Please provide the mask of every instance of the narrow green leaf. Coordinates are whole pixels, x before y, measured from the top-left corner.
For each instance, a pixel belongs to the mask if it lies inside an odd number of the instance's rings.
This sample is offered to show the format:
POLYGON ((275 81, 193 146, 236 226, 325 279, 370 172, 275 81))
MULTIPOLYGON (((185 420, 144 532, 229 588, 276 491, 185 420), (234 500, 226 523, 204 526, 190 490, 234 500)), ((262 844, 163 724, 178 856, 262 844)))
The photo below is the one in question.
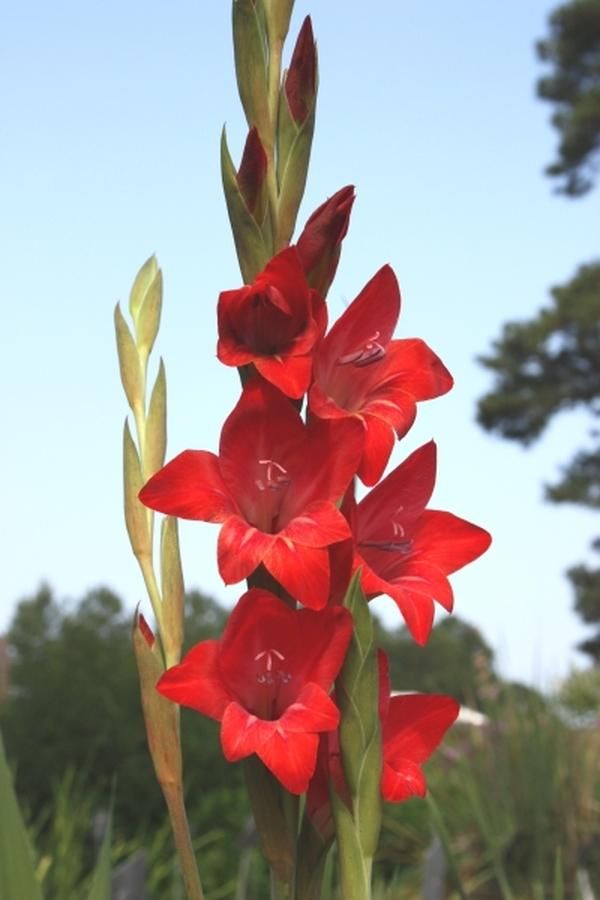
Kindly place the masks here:
POLYGON ((118 356, 122 383, 129 405, 132 410, 143 408, 144 394, 144 379, 136 345, 132 335, 118 304, 116 305, 114 316, 118 356))
POLYGON ((228 149, 225 129, 223 129, 221 141, 221 168, 223 187, 237 254, 240 267, 245 283, 251 283, 257 275, 264 267, 272 255, 272 248, 265 238, 261 230, 246 206, 238 186, 236 172, 228 149))
POLYGON ((466 892, 463 886, 457 861, 453 852, 449 834, 440 811, 431 793, 430 789, 426 798, 431 820, 431 823, 443 846, 454 884, 461 900, 468 900, 466 892))
POLYGON ((183 638, 184 602, 184 583, 179 544, 177 519, 173 517, 165 517, 162 522, 161 531, 161 580, 163 603, 163 626, 164 632, 162 636, 166 655, 167 666, 171 666, 179 662, 183 638))
POLYGON ((554 878, 553 895, 553 900, 564 900, 564 885, 561 848, 558 848, 555 857, 554 878))
POLYGON ((136 556, 145 552, 150 552, 150 534, 147 510, 138 499, 138 494, 144 483, 138 452, 131 435, 127 419, 124 426, 123 447, 124 481, 124 509, 126 525, 132 548, 136 556))
POLYGON ((147 259, 138 272, 135 278, 131 289, 129 301, 129 309, 134 322, 137 322, 138 316, 145 299, 149 286, 155 279, 158 269, 157 258, 153 255, 147 259))
POLYGON ((167 430, 166 421, 166 378, 164 365, 161 358, 157 375, 150 399, 146 424, 144 452, 145 477, 149 478, 164 465, 166 449, 167 430))
POLYGON ((34 860, 32 850, 19 808, 5 754, 1 736, 0 737, 0 899, 7 900, 11 898, 22 900, 42 900, 42 893, 35 876, 34 860))
POLYGON ((86 900, 111 900, 111 862, 110 858, 111 850, 112 828, 112 802, 108 815, 108 819, 101 847, 93 874, 91 887, 86 900))

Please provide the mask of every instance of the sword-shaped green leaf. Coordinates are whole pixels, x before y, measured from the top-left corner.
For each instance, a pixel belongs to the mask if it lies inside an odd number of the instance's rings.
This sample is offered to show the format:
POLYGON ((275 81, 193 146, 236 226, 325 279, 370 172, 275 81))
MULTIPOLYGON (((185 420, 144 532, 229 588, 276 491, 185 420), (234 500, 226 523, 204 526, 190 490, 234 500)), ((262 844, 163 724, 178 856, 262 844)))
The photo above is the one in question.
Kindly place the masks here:
POLYGON ((100 850, 92 878, 92 883, 89 892, 87 896, 87 900, 111 900, 111 861, 110 857, 111 851, 112 825, 112 803, 109 811, 107 823, 100 850))
POLYGON ((7 900, 21 898, 28 900, 42 900, 42 893, 35 876, 33 852, 23 823, 4 751, 2 740, 0 735, 0 899, 7 900))

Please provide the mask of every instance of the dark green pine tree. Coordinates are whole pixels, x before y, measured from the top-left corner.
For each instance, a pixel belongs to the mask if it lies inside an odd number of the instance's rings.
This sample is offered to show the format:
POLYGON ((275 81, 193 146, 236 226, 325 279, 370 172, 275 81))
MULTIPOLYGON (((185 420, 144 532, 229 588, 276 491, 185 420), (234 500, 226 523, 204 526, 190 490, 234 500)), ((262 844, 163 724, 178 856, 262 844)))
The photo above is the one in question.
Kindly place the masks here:
POLYGON ((560 180, 559 191, 572 196, 582 195, 592 187, 600 149, 600 0, 572 0, 554 10, 549 19, 549 35, 537 45, 539 58, 551 66, 551 72, 537 82, 538 95, 553 104, 554 110, 552 121, 559 133, 558 159, 546 169, 547 174, 560 180))
MULTIPOLYGON (((479 401, 478 420, 485 429, 527 445, 539 437, 551 419, 560 412, 578 407, 588 410, 594 421, 600 416, 600 261, 581 266, 569 283, 551 289, 551 303, 528 321, 507 323, 489 353, 479 361, 495 375, 493 389, 479 401)), ((572 0, 554 10, 549 19, 549 35, 536 46, 541 59, 552 66, 550 74, 538 80, 538 95, 554 105, 553 123, 559 132, 558 160, 546 170, 550 176, 560 179, 559 191, 574 198, 591 190, 600 159, 600 0, 572 0)), ((564 469, 559 482, 546 488, 546 497, 553 502, 571 502, 600 510, 600 431, 592 426, 589 445, 578 451, 564 469)), ((600 664, 600 569, 580 564, 567 572, 575 591, 575 608, 584 621, 596 627, 596 633, 579 647, 600 664)), ((600 552, 600 539, 593 546, 600 552)))

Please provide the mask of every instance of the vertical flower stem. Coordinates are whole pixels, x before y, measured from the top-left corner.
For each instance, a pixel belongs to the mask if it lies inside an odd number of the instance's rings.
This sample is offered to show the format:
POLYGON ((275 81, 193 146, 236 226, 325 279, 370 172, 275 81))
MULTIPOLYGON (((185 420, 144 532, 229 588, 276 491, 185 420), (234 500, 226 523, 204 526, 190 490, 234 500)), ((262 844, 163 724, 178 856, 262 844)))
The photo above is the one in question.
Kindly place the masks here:
POLYGON ((204 900, 204 896, 195 859, 183 797, 181 785, 175 784, 165 784, 161 785, 168 809, 177 851, 181 867, 184 884, 188 900, 204 900))

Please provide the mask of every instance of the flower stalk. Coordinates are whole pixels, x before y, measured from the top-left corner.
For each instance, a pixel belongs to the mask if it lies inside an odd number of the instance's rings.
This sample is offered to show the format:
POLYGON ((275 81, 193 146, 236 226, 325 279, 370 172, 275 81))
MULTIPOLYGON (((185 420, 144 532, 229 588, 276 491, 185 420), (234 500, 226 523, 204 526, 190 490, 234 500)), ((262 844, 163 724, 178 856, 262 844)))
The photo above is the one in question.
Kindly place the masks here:
POLYGON ((132 549, 139 565, 158 626, 158 641, 141 615, 136 614, 132 638, 140 685, 141 698, 148 745, 157 778, 167 806, 188 900, 205 900, 193 850, 183 795, 179 709, 156 693, 156 683, 167 668, 179 662, 183 640, 183 616, 184 588, 176 518, 163 518, 160 537, 161 581, 160 586, 154 563, 154 512, 140 503, 138 495, 145 481, 164 465, 166 446, 166 379, 164 366, 161 359, 148 405, 146 404, 148 360, 158 332, 162 302, 162 275, 155 258, 151 257, 138 272, 131 291, 129 306, 134 328, 132 333, 118 305, 115 310, 115 324, 118 354, 122 383, 135 423, 137 443, 133 440, 127 420, 124 429, 124 508, 126 525, 132 549))

